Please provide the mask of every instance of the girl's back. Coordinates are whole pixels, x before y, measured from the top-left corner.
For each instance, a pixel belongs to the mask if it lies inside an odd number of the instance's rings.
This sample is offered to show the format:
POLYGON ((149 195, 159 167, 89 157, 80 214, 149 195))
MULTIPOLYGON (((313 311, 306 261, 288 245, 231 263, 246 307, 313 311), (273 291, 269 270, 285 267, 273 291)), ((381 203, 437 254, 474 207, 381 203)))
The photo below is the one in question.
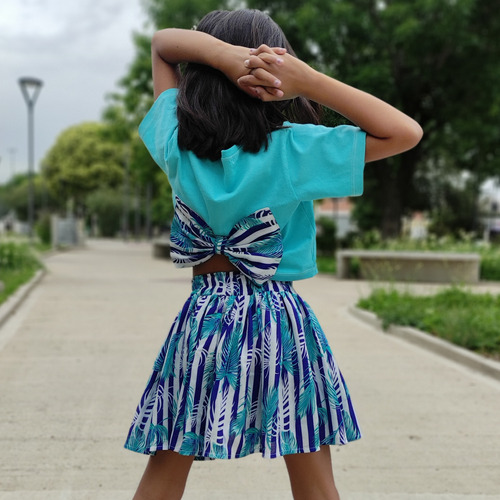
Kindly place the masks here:
POLYGON ((235 458, 258 452, 268 459, 284 455, 295 500, 339 500, 331 468, 329 445, 345 444, 361 436, 349 393, 317 318, 290 282, 315 275, 315 229, 312 199, 327 197, 361 195, 364 163, 386 157, 413 147, 421 137, 421 128, 411 119, 380 100, 313 70, 294 56, 278 26, 260 11, 210 12, 195 31, 169 29, 156 33, 152 41, 153 77, 156 101, 140 127, 140 134, 156 162, 168 175, 176 201, 171 236, 172 258, 178 267, 193 266, 192 292, 176 318, 161 349, 130 429, 125 447, 151 456, 134 500, 180 500, 193 458, 235 458), (316 109, 320 103, 348 117, 356 126, 330 128, 317 125, 316 109), (189 63, 181 78, 177 65, 189 63))

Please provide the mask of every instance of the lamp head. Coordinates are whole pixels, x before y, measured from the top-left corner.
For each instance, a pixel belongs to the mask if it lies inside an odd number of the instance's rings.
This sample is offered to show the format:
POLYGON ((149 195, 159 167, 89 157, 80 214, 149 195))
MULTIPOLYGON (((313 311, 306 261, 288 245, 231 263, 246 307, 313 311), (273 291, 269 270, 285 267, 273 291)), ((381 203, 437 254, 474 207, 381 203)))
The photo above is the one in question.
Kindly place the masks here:
POLYGON ((43 81, 39 79, 32 77, 21 77, 18 81, 22 92, 25 99, 28 105, 34 104, 43 85, 43 81))

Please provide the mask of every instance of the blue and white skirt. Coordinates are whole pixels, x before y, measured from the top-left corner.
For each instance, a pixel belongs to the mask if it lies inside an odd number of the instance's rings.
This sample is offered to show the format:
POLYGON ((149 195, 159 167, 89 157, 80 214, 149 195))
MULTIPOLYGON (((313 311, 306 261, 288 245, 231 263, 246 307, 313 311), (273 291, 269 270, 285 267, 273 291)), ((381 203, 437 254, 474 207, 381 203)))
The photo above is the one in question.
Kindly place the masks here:
POLYGON ((221 272, 194 277, 191 294, 175 321, 155 362, 153 371, 132 422, 125 448, 144 454, 153 454, 159 450, 171 450, 200 459, 209 458, 239 458, 258 451, 265 457, 272 458, 289 454, 317 451, 321 445, 345 444, 362 437, 348 391, 323 332, 314 313, 295 291, 291 282, 268 281, 258 287, 241 273, 221 272))

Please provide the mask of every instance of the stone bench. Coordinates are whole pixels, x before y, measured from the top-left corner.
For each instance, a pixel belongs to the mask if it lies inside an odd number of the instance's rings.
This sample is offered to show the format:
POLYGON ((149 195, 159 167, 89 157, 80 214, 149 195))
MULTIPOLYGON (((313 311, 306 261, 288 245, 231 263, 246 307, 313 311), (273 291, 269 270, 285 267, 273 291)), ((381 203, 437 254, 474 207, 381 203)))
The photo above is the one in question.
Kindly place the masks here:
POLYGON ((155 258, 170 259, 170 239, 167 237, 163 238, 154 239, 152 243, 152 247, 153 257, 155 258))
POLYGON ((371 280, 424 282, 445 283, 475 283, 479 282, 480 262, 479 254, 465 253, 431 252, 364 250, 339 250, 337 254, 337 277, 341 279, 356 278, 371 280), (352 273, 355 265, 357 273, 352 273))

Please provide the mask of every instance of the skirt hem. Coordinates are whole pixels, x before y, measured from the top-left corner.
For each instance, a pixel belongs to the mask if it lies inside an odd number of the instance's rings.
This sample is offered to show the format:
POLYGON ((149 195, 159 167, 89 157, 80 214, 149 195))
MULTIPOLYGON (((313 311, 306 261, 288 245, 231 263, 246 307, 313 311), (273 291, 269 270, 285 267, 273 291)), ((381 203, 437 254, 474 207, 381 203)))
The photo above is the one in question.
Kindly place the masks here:
POLYGON ((147 449, 141 451, 129 446, 125 445, 124 448, 137 453, 150 456, 154 456, 159 451, 173 451, 183 456, 194 456, 196 461, 217 460, 232 460, 246 457, 258 453, 265 459, 274 459, 294 454, 311 453, 318 452, 321 446, 343 446, 361 439, 362 435, 360 435, 345 442, 328 442, 329 440, 322 442, 317 446, 306 448, 299 448, 293 451, 289 451, 285 453, 267 454, 259 447, 257 447, 253 450, 243 454, 238 454, 234 456, 216 456, 210 453, 204 454, 195 454, 195 455, 182 452, 181 446, 159 447, 155 450, 147 449))

